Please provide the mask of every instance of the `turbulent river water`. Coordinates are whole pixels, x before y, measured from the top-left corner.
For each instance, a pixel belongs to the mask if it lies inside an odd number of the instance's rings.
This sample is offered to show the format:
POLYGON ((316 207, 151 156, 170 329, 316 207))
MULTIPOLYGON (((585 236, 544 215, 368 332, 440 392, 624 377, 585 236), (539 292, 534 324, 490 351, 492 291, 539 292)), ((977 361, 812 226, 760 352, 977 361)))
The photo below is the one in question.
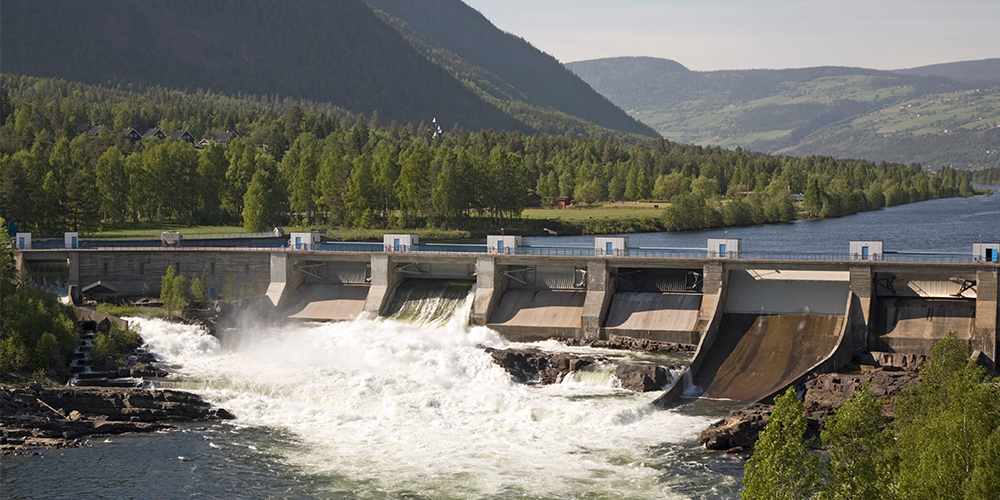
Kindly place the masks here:
MULTIPOLYGON (((394 299, 392 318, 332 324, 303 324, 271 329, 248 326, 218 339, 194 327, 153 320, 135 320, 148 347, 174 374, 156 386, 192 390, 239 417, 231 422, 188 424, 168 433, 101 438, 80 449, 42 450, 32 455, 2 457, 0 487, 4 499, 65 498, 269 498, 402 499, 737 498, 741 489, 742 460, 701 449, 696 442, 700 431, 725 413, 729 405, 704 401, 669 411, 654 411, 649 404, 657 393, 639 394, 617 388, 613 377, 614 363, 629 358, 654 359, 644 354, 566 347, 551 341, 532 346, 607 356, 609 362, 550 386, 518 385, 482 348, 513 346, 488 328, 467 326, 471 295, 468 285, 450 284, 437 291, 413 287, 394 299)), ((730 237, 744 237, 744 248, 765 251, 846 247, 849 239, 885 239, 887 249, 966 253, 981 233, 985 242, 1000 239, 1000 196, 939 200, 838 219, 729 230, 730 237)), ((715 232, 632 236, 634 246, 704 247, 705 238, 727 233, 715 232)), ((685 364, 690 356, 655 357, 663 364, 685 364)))
MULTIPOLYGON (((162 386, 191 390, 238 415, 235 422, 189 425, 165 434, 108 438, 79 449, 45 450, 34 456, 4 457, 3 498, 71 498, 83 493, 102 498, 373 498, 730 498, 738 495, 742 463, 736 459, 700 450, 696 442, 699 431, 720 415, 720 408, 702 407, 676 411, 654 411, 649 404, 656 394, 637 394, 617 388, 613 376, 614 363, 624 357, 649 357, 635 353, 576 349, 612 358, 595 370, 579 372, 556 385, 540 387, 517 384, 482 348, 511 346, 490 329, 466 326, 472 293, 461 298, 426 298, 405 318, 330 324, 305 324, 270 330, 247 328, 221 341, 193 327, 154 320, 136 320, 149 349, 176 374, 162 386), (448 322, 434 327, 440 316, 421 314, 420 309, 438 310, 449 300, 456 304, 448 322)), ((685 356, 658 359, 674 365, 687 361, 685 356)), ((549 341, 539 346, 554 351, 568 348, 549 341)))

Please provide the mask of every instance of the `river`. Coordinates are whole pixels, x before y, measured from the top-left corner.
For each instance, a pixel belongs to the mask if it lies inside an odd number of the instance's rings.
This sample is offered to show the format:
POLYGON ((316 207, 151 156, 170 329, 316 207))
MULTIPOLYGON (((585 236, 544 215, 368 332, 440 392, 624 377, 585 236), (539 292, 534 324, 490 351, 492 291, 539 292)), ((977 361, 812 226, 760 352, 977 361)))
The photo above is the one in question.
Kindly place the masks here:
MULTIPOLYGON (((551 386, 518 385, 482 348, 514 346, 489 329, 466 325, 472 296, 467 294, 428 319, 415 310, 416 324, 404 318, 331 324, 303 324, 276 329, 246 327, 222 342, 196 328, 153 320, 136 320, 148 348, 175 373, 158 386, 191 390, 238 415, 234 422, 183 424, 175 431, 151 435, 119 436, 94 440, 84 447, 2 458, 0 485, 4 499, 65 498, 207 498, 460 499, 567 498, 737 498, 741 489, 742 460, 719 453, 703 451, 696 442, 700 431, 725 413, 727 404, 702 403, 667 411, 652 410, 649 404, 657 394, 637 394, 617 388, 612 376, 615 361, 651 358, 643 354, 565 347, 551 340, 536 347, 607 356, 610 361, 551 386)), ((1000 196, 928 201, 835 219, 702 232, 630 235, 630 244, 642 247, 704 248, 706 237, 742 237, 745 249, 759 251, 845 251, 850 239, 883 239, 888 250, 970 254, 972 241, 1000 241, 1000 196)), ((593 237, 568 237, 555 240, 567 245, 592 246, 593 237)), ((666 356, 658 362, 684 364, 686 356, 666 356)), ((551 244, 552 238, 525 238, 527 244, 551 244)))
MULTIPOLYGON (((898 206, 837 218, 814 220, 802 220, 789 223, 698 231, 634 234, 628 234, 630 246, 637 247, 706 249, 706 238, 741 238, 743 252, 848 253, 850 240, 883 240, 886 251, 971 255, 974 241, 1000 242, 1000 192, 991 196, 940 199, 898 206)), ((530 245, 549 245, 558 244, 593 247, 593 236, 558 237, 525 237, 524 243, 530 245)))

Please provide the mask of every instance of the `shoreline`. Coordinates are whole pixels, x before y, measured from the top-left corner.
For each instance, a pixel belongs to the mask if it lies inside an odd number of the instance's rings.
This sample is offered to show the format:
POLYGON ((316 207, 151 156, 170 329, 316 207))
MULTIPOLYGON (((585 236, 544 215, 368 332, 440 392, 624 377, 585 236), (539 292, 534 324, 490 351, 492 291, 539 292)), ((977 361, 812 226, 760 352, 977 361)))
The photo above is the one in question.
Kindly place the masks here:
POLYGON ((36 448, 71 448, 87 444, 88 438, 129 433, 145 433, 176 429, 174 423, 229 420, 235 418, 228 410, 213 407, 199 396, 184 391, 105 387, 43 386, 36 382, 24 385, 3 383, 0 387, 0 455, 22 454, 36 448))

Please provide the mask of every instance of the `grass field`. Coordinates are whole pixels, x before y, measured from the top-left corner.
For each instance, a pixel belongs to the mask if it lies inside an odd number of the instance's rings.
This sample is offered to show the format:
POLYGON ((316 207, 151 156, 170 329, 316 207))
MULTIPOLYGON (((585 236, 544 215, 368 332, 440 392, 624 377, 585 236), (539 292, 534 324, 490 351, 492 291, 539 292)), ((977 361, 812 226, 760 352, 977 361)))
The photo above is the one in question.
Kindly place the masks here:
MULTIPOLYGON (((94 232, 83 232, 82 236, 106 239, 123 239, 148 238, 159 239, 162 231, 176 231, 184 235, 229 235, 248 232, 241 226, 191 226, 179 224, 139 222, 141 223, 126 223, 117 227, 109 228, 94 232)), ((284 229, 286 233, 297 231, 310 231, 309 227, 286 226, 284 229)))
POLYGON ((554 219, 570 221, 604 218, 653 217, 660 217, 668 204, 666 202, 660 203, 647 203, 633 202, 622 205, 614 205, 606 204, 600 207, 590 208, 548 209, 544 208, 538 209, 525 209, 522 213, 523 218, 536 219, 554 219))

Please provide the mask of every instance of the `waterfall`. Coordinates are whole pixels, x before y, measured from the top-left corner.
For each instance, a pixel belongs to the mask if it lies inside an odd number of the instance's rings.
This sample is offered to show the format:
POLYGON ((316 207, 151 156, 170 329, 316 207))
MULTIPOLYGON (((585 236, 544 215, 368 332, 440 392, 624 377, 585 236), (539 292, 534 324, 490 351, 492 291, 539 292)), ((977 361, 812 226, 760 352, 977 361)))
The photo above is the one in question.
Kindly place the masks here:
POLYGON ((472 282, 412 279, 403 281, 393 292, 386 309, 384 316, 396 322, 408 323, 424 327, 433 327, 445 325, 456 315, 461 316, 467 324, 472 305, 469 301, 469 310, 464 310, 462 306, 467 300, 475 286, 472 282))

